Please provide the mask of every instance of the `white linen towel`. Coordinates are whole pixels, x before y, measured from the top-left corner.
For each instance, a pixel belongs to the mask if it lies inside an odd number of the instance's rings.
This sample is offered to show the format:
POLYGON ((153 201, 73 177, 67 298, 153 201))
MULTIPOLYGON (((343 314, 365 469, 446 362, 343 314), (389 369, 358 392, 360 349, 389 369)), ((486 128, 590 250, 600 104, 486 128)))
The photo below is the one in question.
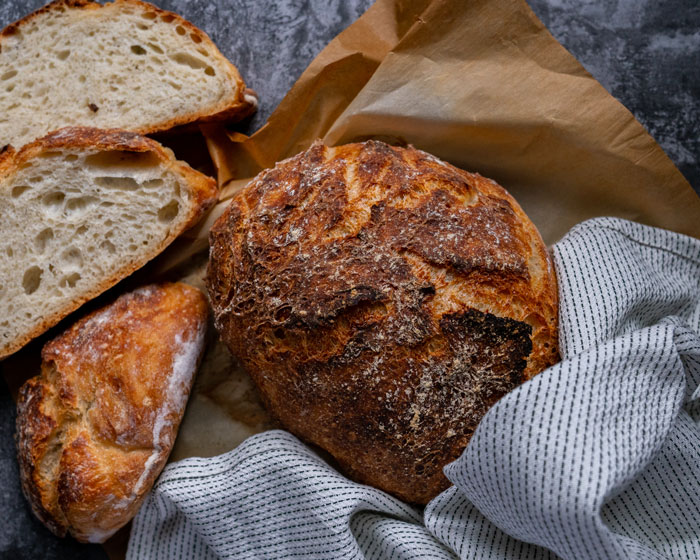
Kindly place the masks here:
POLYGON ((502 398, 484 417, 463 455, 444 469, 453 486, 431 501, 422 512, 378 490, 348 481, 292 435, 278 430, 254 436, 229 453, 209 459, 192 458, 167 466, 134 521, 127 556, 131 559, 211 558, 252 559, 312 558, 323 559, 550 559, 700 559, 700 240, 614 218, 598 218, 578 225, 552 248, 559 282, 561 362, 502 398))

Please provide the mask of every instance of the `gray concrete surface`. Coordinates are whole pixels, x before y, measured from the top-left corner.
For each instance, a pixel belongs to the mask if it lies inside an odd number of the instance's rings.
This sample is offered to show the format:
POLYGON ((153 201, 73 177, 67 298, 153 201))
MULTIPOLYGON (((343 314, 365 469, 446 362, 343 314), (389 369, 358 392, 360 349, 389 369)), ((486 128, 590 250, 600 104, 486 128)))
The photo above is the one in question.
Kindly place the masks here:
MULTIPOLYGON (((700 191, 700 2, 696 0, 529 0, 533 9, 553 33, 613 95, 626 105, 658 141, 696 189, 700 191)), ((249 126, 250 133, 263 123, 307 65, 328 41, 358 17, 371 4, 370 0, 223 0, 213 1, 181 0, 153 0, 158 6, 178 12, 208 32, 224 53, 238 66, 249 85, 260 94, 260 110, 249 126)), ((32 516, 20 492, 13 440, 14 407, 4 383, 0 383, 0 558, 17 559, 32 558, 59 559, 105 558, 102 548, 55 538, 32 516)), ((43 0, 0 0, 0 28, 44 4, 43 0)))

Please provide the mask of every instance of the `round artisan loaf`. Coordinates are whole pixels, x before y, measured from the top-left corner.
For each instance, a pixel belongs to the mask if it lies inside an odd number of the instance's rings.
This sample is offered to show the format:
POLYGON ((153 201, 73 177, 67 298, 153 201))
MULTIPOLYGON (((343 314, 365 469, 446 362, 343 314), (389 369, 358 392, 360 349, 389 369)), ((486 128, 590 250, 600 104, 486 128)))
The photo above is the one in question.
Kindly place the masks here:
POLYGON ((422 151, 371 141, 331 148, 316 142, 310 149, 260 174, 236 197, 211 230, 208 286, 221 336, 252 376, 270 410, 288 430, 328 451, 350 477, 385 490, 408 502, 425 503, 449 485, 441 468, 461 455, 482 416, 502 395, 557 361, 557 292, 553 268, 540 235, 514 199, 496 182, 451 166, 422 151))

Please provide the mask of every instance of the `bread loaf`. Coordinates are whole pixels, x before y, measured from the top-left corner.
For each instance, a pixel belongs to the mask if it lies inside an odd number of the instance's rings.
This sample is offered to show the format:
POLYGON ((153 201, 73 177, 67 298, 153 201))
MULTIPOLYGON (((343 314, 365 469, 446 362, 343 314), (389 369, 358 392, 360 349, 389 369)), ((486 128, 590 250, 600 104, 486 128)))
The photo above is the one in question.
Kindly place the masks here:
POLYGON ((102 542, 132 518, 164 465, 173 445, 198 363, 204 348, 208 306, 202 292, 183 284, 150 285, 122 296, 110 305, 83 318, 43 348, 41 375, 31 379, 21 388, 18 401, 17 438, 22 488, 37 517, 58 536, 69 533, 81 541, 102 542))
POLYGON ((10 354, 52 326, 83 303, 103 292, 157 255, 184 230, 193 225, 216 199, 217 191, 214 181, 176 160, 171 152, 152 140, 131 133, 70 127, 54 133, 15 152, 9 148, 0 158, 0 357, 10 354))
POLYGON ((425 503, 449 485, 441 469, 461 454, 482 416, 501 396, 557 361, 557 296, 554 272, 540 235, 514 199, 492 180, 456 168, 421 151, 371 142, 329 148, 319 144, 257 176, 234 200, 212 228, 207 284, 220 335, 253 377, 267 406, 288 430, 330 452, 347 474, 410 502, 425 503))
POLYGON ((245 85, 237 70, 218 50, 206 34, 179 16, 138 0, 119 0, 103 5, 85 0, 57 0, 4 29, 0 35, 0 147, 10 144, 17 148, 56 129, 68 126, 87 126, 99 128, 119 128, 145 134, 196 121, 215 120, 240 120, 253 112, 257 105, 256 97, 245 85))

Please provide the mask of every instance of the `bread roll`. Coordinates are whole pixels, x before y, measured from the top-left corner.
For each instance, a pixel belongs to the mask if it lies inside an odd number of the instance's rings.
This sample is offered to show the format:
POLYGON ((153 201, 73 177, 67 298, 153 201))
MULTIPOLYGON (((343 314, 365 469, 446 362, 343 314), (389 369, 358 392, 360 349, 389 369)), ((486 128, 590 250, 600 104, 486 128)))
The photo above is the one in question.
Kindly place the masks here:
POLYGON ((221 337, 250 373, 272 413, 294 434, 327 450, 353 479, 381 488, 408 502, 425 503, 448 486, 441 467, 460 456, 483 414, 503 395, 557 360, 557 296, 554 272, 540 235, 514 199, 493 181, 456 168, 412 147, 403 149, 372 141, 331 148, 319 144, 259 175, 236 197, 211 230, 208 287, 221 337))
POLYGON ((103 542, 132 518, 163 467, 173 445, 196 370, 204 349, 208 310, 205 297, 199 290, 183 284, 164 284, 144 287, 122 296, 113 303, 86 316, 44 347, 41 375, 31 379, 21 388, 18 401, 17 440, 22 488, 35 514, 51 531, 60 536, 69 533, 80 541, 103 542))

